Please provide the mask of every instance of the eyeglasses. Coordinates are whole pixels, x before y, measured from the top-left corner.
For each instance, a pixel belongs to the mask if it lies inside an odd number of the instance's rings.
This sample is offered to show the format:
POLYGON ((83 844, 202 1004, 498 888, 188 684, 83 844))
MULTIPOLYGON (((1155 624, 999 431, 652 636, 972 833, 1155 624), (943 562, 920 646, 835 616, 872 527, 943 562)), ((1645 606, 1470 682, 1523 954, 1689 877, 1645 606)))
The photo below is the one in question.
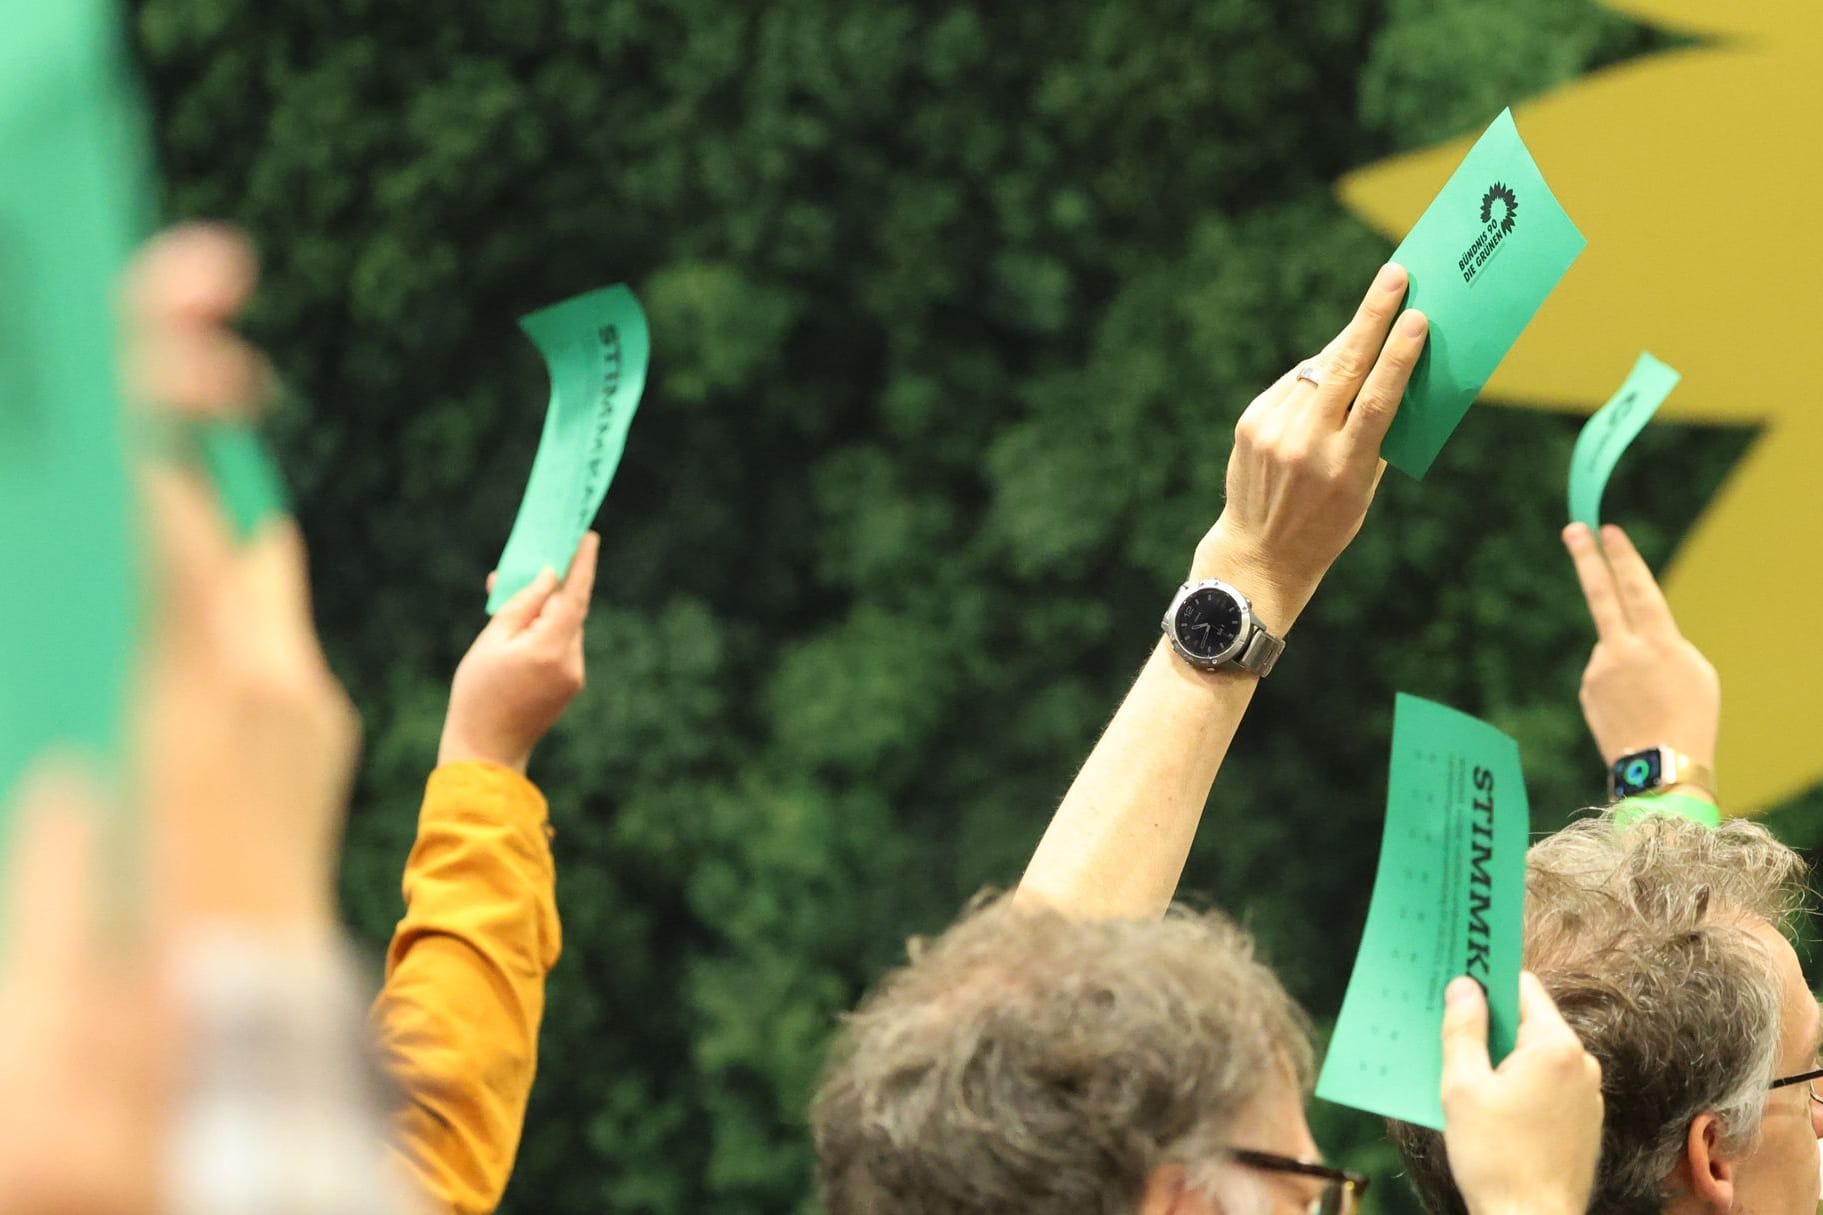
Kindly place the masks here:
POLYGON ((1322 1192, 1309 1206, 1309 1215, 1354 1215, 1361 1197, 1368 1188, 1369 1178, 1363 1174, 1266 1152, 1242 1149, 1228 1149, 1229 1156, 1242 1165, 1263 1170, 1316 1178, 1325 1182, 1322 1192))
POLYGON ((1816 1082, 1823 1077, 1823 1066, 1809 1071, 1774 1080, 1769 1087, 1775 1089, 1803 1083, 1807 1086, 1809 1096, 1812 1102, 1823 1104, 1823 1094, 1819 1093, 1816 1082))

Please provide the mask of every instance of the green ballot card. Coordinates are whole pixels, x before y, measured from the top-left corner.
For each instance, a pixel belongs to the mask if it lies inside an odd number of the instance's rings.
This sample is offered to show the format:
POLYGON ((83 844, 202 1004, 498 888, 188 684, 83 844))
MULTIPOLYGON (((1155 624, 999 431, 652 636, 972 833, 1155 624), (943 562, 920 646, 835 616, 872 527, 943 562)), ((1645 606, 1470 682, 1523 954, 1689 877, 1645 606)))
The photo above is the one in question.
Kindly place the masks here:
POLYGON ((11 836, 6 814, 21 773, 47 749, 66 748, 103 760, 115 751, 138 605, 123 420, 116 378, 118 340, 113 307, 117 278, 152 213, 147 154, 135 93, 126 71, 115 5, 107 0, 56 0, 9 10, 0 44, 0 352, 0 547, 7 586, 0 594, 0 850, 11 836))
POLYGON ((1441 1130, 1441 1037, 1445 987, 1464 974, 1479 980, 1490 996, 1490 1053, 1496 1064, 1513 1048, 1518 1020, 1518 983, 1529 808, 1517 746, 1508 736, 1475 718, 1403 693, 1397 699, 1382 847, 1363 939, 1316 1090, 1325 1100, 1441 1130))
POLYGON ((634 294, 622 284, 582 295, 527 316, 519 322, 546 360, 552 390, 544 428, 523 501, 497 568, 499 576, 487 606, 494 613, 547 568, 564 573, 601 505, 618 467, 646 381, 650 347, 646 318, 634 294))
POLYGON ((1391 258, 1407 269, 1410 281, 1406 305, 1424 310, 1430 321, 1429 339, 1381 450, 1389 464, 1421 480, 1494 371, 1587 243, 1554 197, 1520 137, 1510 112, 1505 110, 1477 142, 1391 258))
POLYGON ((244 423, 212 422, 200 425, 197 436, 203 462, 217 490, 227 516, 239 541, 246 543, 267 520, 286 513, 286 500, 282 481, 263 442, 252 428, 244 423))
POLYGON ((1642 353, 1620 390, 1587 421, 1574 447, 1568 485, 1570 519, 1598 530, 1600 523, 1600 507, 1605 488, 1620 458, 1681 380, 1681 374, 1648 353, 1642 353))

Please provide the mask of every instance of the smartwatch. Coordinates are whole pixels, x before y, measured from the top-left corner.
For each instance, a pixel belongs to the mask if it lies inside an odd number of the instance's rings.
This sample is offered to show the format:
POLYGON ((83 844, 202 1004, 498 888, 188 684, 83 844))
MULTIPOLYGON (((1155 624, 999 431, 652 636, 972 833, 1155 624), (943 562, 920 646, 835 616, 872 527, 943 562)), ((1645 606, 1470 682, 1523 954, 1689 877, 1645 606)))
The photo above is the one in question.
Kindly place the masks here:
POLYGON ((1269 674, 1286 646, 1283 639, 1272 636, 1255 617, 1247 597, 1231 585, 1214 579, 1184 585, 1177 593, 1161 621, 1161 627, 1176 653, 1194 668, 1206 671, 1234 668, 1262 678, 1269 674))
POLYGON ((1657 794, 1677 785, 1693 785, 1715 797, 1715 784, 1712 770, 1669 746, 1658 746, 1620 756, 1609 768, 1610 797, 1617 801, 1636 796, 1657 794))

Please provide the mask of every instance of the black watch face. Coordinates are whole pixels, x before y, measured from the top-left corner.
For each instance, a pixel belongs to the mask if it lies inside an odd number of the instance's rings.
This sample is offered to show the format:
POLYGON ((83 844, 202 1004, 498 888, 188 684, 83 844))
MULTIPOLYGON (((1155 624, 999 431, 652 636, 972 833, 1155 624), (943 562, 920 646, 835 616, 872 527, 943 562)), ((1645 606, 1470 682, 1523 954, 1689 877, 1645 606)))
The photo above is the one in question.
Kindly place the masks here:
POLYGON ((1612 767, 1614 791, 1619 798, 1630 797, 1657 788, 1662 778, 1662 755, 1657 749, 1622 756, 1612 767))
POLYGON ((1230 650, 1240 638, 1244 624, 1241 608, 1232 596, 1212 588, 1203 588, 1188 595, 1179 608, 1175 622, 1175 636, 1187 652, 1200 659, 1213 660, 1230 650))

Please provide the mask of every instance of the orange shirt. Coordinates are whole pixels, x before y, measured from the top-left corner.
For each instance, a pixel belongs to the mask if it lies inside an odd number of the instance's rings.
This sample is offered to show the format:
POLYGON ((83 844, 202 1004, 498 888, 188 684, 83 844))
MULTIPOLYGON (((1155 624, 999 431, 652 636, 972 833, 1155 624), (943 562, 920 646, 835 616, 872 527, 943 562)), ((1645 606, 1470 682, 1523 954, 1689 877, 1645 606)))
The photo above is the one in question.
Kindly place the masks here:
POLYGON ((380 1053, 401 1097, 392 1120, 395 1152, 437 1215, 492 1215, 502 1198, 515 1158, 534 1075, 546 976, 558 958, 561 944, 546 802, 535 786, 515 772, 479 762, 441 766, 431 775, 402 885, 407 909, 388 950, 385 983, 371 1014, 380 1053))

